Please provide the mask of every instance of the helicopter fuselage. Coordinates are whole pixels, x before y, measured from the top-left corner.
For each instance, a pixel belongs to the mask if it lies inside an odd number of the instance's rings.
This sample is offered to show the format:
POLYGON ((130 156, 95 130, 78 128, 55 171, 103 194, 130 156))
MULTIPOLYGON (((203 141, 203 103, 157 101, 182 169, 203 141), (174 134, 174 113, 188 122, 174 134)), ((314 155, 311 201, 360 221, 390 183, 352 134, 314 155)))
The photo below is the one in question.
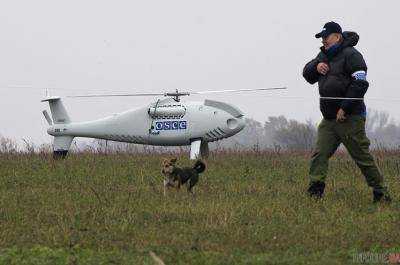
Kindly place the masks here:
POLYGON ((167 98, 138 109, 131 110, 94 121, 70 123, 56 123, 50 126, 47 131, 52 136, 63 136, 96 138, 114 141, 151 145, 168 146, 176 146, 189 145, 195 140, 200 140, 206 142, 211 142, 230 137, 236 134, 243 129, 245 125, 244 116, 242 112, 234 106, 226 103, 210 100, 205 100, 201 102, 178 102, 171 98, 167 98))

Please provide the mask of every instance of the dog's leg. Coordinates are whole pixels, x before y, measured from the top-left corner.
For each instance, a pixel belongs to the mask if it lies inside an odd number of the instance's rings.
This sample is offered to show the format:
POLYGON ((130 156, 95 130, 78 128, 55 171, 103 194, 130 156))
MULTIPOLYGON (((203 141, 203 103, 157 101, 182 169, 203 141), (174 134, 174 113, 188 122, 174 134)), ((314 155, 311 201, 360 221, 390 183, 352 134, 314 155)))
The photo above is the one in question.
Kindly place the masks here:
POLYGON ((192 184, 189 182, 187 188, 188 193, 191 198, 192 203, 193 207, 195 207, 197 203, 196 196, 196 195, 193 191, 193 189, 192 189, 194 185, 190 185, 192 184))
POLYGON ((166 179, 165 178, 163 182, 164 182, 163 188, 164 196, 166 196, 166 191, 168 184, 169 186, 169 181, 166 179))
POLYGON ((187 189, 188 193, 192 193, 190 194, 194 195, 192 188, 194 187, 194 184, 193 186, 190 182, 187 189))
POLYGON ((177 190, 180 190, 182 184, 180 179, 179 181, 178 179, 177 190))
POLYGON ((191 178, 190 179, 188 182, 188 192, 192 193, 193 195, 193 191, 192 190, 194 186, 195 186, 198 181, 198 176, 195 176, 191 178))
POLYGON ((164 178, 164 195, 166 195, 166 190, 172 187, 175 187, 175 181, 169 178, 164 178))

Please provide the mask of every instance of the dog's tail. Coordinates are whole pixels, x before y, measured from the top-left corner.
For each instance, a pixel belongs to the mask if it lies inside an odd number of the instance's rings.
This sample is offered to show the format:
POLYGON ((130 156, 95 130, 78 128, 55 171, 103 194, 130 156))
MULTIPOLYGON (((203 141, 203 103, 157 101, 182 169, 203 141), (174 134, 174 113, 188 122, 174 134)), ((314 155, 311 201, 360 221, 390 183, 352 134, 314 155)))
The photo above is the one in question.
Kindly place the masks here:
POLYGON ((205 171, 206 167, 205 163, 200 160, 197 160, 193 167, 193 169, 197 171, 197 173, 201 173, 205 171))

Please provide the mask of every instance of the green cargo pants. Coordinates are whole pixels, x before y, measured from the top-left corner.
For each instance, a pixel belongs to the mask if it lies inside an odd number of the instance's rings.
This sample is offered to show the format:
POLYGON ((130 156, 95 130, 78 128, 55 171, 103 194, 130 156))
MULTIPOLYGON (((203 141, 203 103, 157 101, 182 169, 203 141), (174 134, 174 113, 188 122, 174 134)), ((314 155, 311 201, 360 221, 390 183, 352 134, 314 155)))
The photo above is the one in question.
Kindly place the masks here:
POLYGON ((373 158, 369 151, 370 142, 365 133, 365 118, 359 115, 349 115, 344 122, 338 122, 335 120, 329 120, 323 119, 318 128, 318 136, 316 145, 316 149, 312 157, 309 176, 311 181, 319 181, 324 182, 326 178, 328 170, 328 160, 335 152, 341 143, 345 146, 349 153, 356 163, 365 177, 368 185, 376 190, 379 190, 386 193, 386 189, 383 184, 383 178, 377 167, 373 158))

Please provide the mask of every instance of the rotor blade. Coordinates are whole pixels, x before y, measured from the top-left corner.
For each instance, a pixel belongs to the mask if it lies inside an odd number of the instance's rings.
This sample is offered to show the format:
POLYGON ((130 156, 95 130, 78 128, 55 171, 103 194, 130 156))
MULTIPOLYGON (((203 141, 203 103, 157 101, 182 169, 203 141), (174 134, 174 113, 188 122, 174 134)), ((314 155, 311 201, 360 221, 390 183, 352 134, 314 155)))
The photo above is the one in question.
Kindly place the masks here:
POLYGON ((400 101, 400 98, 376 98, 372 97, 362 98, 358 98, 340 97, 320 97, 320 99, 333 100, 360 100, 358 101, 367 100, 384 101, 400 101))
POLYGON ((273 87, 269 88, 260 88, 242 89, 238 89, 220 90, 216 90, 200 91, 188 92, 191 94, 204 94, 221 93, 228 93, 233 92, 231 93, 239 92, 258 91, 278 90, 283 90, 288 88, 285 87, 273 87))
POLYGON ((335 100, 364 100, 364 98, 356 98, 340 97, 322 97, 321 95, 320 99, 335 100))
MULTIPOLYGON (((336 97, 318 97, 318 98, 326 100, 357 100, 362 101, 360 100, 373 101, 381 101, 392 102, 396 102, 400 101, 400 98, 377 98, 373 97, 357 98, 336 97)), ((262 97, 264 97, 278 99, 285 99, 304 100, 311 100, 315 99, 315 97, 295 96, 282 96, 270 95, 266 95, 262 97)))
POLYGON ((142 96, 163 96, 166 94, 164 93, 131 93, 127 94, 97 94, 79 95, 74 95, 68 96, 66 97, 73 98, 82 98, 107 97, 123 97, 142 96))

